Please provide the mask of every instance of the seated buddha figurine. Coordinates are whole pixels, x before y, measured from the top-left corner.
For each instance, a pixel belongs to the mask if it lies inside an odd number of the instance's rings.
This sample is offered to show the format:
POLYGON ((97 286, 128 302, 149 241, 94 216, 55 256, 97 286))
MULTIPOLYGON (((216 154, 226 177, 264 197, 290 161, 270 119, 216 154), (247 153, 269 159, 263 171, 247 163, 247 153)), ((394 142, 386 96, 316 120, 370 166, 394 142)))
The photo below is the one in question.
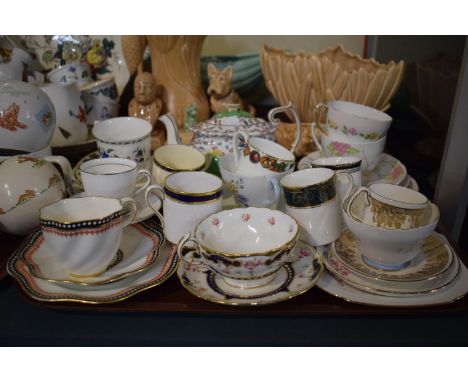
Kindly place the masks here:
POLYGON ((162 101, 157 96, 157 86, 154 78, 152 74, 147 72, 142 72, 137 75, 134 82, 134 97, 130 102, 128 108, 128 114, 131 116, 143 119, 147 121, 154 127, 151 136, 151 149, 153 150, 160 146, 164 145, 166 140, 166 134, 165 129, 156 125, 162 106, 162 101))

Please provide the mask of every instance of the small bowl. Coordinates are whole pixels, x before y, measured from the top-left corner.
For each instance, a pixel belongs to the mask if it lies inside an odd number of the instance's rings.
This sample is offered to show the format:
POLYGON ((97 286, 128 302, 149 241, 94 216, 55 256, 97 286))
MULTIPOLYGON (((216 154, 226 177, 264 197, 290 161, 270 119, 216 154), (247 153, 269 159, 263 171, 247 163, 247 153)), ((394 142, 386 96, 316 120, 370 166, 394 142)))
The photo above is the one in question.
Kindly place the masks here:
MULTIPOLYGON (((403 268, 420 252, 422 241, 433 232, 439 220, 439 209, 435 204, 429 203, 425 210, 424 217, 420 226, 416 228, 407 229, 385 228, 367 224, 354 218, 346 212, 343 213, 344 221, 347 226, 355 236, 359 247, 363 255, 363 260, 369 265, 379 269, 394 270, 403 268)), ((358 216, 363 213, 366 205, 366 196, 362 193, 352 200, 349 210, 353 215, 358 216)), ((349 199, 346 203, 345 212, 348 207, 349 199)))
POLYGON ((182 250, 188 241, 195 242, 203 263, 221 275, 228 284, 243 288, 251 288, 264 285, 273 279, 283 263, 288 261, 290 253, 296 244, 298 237, 298 225, 294 219, 280 211, 263 208, 254 208, 224 210, 209 216, 201 221, 195 229, 193 236, 187 234, 180 241, 178 245, 178 253, 183 259, 182 250))
POLYGON ((57 83, 78 82, 79 85, 84 85, 90 81, 91 77, 89 65, 84 63, 79 63, 75 64, 69 64, 61 66, 49 72, 46 77, 49 82, 57 83))

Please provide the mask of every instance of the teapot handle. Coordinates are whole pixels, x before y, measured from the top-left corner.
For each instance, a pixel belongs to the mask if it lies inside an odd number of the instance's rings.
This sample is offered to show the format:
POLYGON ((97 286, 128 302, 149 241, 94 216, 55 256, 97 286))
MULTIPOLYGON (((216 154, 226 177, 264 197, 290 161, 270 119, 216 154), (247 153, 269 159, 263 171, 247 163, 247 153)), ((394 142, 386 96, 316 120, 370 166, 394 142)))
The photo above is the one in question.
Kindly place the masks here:
POLYGON ((178 131, 177 123, 173 115, 168 113, 159 117, 158 120, 162 122, 164 124, 166 131, 167 139, 167 143, 170 144, 182 144, 178 131))
POLYGON ((296 127, 295 139, 294 140, 289 151, 294 154, 301 139, 301 124, 298 113, 295 107, 290 100, 287 105, 274 108, 269 111, 268 115, 268 119, 270 123, 276 124, 281 121, 274 116, 279 113, 284 112, 290 111, 293 116, 296 127))
POLYGON ((70 195, 72 194, 73 186, 73 181, 74 177, 72 168, 68 159, 63 156, 59 156, 51 155, 53 156, 48 156, 44 157, 45 160, 49 162, 57 164, 61 169, 63 174, 66 187, 68 194, 70 195))

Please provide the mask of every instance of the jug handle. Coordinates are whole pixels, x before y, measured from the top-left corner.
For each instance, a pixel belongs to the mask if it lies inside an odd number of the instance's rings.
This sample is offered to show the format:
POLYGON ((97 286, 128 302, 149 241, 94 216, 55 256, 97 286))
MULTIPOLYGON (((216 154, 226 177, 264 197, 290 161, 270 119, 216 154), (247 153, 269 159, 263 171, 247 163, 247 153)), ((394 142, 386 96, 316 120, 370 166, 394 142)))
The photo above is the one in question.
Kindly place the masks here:
POLYGON ((46 156, 44 159, 49 162, 57 164, 61 169, 63 174, 64 180, 68 194, 71 195, 73 190, 73 183, 74 177, 72 168, 68 159, 63 156, 59 156, 53 155, 51 156, 46 156))
POLYGON ((169 113, 159 116, 158 120, 162 122, 164 125, 166 129, 167 139, 167 143, 170 144, 182 144, 180 137, 179 137, 177 124, 175 118, 169 113))
POLYGON ((301 124, 298 113, 295 107, 290 100, 287 105, 274 108, 269 111, 268 115, 268 119, 270 123, 277 124, 281 121, 274 116, 279 113, 284 112, 290 111, 293 116, 294 121, 296 125, 296 129, 295 138, 289 151, 294 154, 300 142, 301 138, 301 124))

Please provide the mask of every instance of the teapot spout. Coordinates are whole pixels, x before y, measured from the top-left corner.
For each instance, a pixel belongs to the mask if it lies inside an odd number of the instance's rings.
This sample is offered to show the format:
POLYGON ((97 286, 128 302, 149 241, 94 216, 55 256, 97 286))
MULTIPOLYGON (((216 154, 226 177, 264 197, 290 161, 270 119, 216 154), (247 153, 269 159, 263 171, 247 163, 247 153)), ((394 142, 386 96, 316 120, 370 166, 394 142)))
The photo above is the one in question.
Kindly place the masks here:
POLYGON ((158 119, 165 125, 167 136, 167 144, 181 144, 181 140, 178 133, 178 129, 177 124, 174 118, 170 113, 163 115, 158 119))

